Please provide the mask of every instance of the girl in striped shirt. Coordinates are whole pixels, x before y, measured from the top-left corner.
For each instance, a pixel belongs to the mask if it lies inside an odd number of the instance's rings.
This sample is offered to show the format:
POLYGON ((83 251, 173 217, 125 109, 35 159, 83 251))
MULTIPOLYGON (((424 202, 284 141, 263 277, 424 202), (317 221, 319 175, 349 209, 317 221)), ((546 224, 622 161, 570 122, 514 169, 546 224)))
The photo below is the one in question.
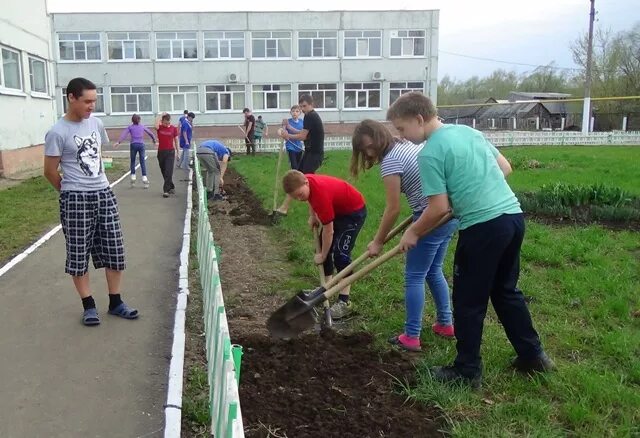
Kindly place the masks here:
MULTIPOLYGON (((352 155, 350 169, 353 176, 357 177, 358 173, 379 164, 386 193, 386 205, 382 219, 374 238, 368 245, 369 255, 374 256, 380 254, 385 237, 392 228, 398 217, 401 209, 400 199, 403 192, 413 212, 413 220, 417 220, 427 205, 427 198, 422 193, 417 157, 423 145, 417 145, 392 136, 388 129, 382 123, 372 120, 364 120, 355 129, 352 140, 352 155)), ((416 247, 407 252, 405 268, 405 302, 407 315, 404 332, 388 341, 408 351, 421 351, 420 336, 425 298, 425 278, 433 297, 436 309, 437 322, 432 325, 432 330, 438 335, 450 338, 454 338, 454 333, 448 286, 442 270, 442 266, 450 240, 458 225, 458 221, 453 219, 420 239, 416 247)))

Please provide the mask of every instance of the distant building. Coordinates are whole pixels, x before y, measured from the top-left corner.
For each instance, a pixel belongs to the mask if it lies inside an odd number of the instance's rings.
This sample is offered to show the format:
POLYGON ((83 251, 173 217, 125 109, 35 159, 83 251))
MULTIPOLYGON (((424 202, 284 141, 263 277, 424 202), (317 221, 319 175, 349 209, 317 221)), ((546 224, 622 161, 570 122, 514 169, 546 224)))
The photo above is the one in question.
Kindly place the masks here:
POLYGON ((51 46, 50 48, 51 34, 50 21, 45 8, 45 2, 41 0, 23 0, 16 4, 4 3, 0 24, 0 176, 8 176, 22 171, 40 167, 42 162, 44 135, 56 119, 55 102, 53 98, 54 82, 52 78, 51 46))

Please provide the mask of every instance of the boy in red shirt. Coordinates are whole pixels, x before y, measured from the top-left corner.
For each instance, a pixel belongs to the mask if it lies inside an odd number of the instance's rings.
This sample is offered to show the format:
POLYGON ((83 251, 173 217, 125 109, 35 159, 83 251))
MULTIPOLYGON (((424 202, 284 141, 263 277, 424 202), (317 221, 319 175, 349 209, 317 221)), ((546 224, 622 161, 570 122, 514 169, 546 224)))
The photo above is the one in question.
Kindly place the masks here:
MULTIPOLYGON (((304 174, 297 170, 290 170, 283 177, 283 190, 294 199, 304 202, 308 201, 310 216, 308 222, 312 229, 322 224, 321 239, 321 252, 316 254, 314 260, 316 264, 323 264, 325 276, 329 279, 332 275, 335 268, 338 273, 351 263, 351 253, 355 245, 356 238, 364 223, 367 213, 364 199, 361 193, 346 181, 328 175, 304 174)), ((351 312, 351 303, 349 299, 350 287, 346 286, 339 294, 338 299, 331 308, 332 319, 342 319, 351 312)))
POLYGON ((163 197, 167 198, 171 194, 175 194, 175 186, 172 179, 173 175, 174 164, 178 153, 178 131, 176 127, 171 124, 171 116, 165 112, 157 119, 156 124, 158 143, 158 152, 157 156, 160 169, 164 179, 163 190, 163 197))

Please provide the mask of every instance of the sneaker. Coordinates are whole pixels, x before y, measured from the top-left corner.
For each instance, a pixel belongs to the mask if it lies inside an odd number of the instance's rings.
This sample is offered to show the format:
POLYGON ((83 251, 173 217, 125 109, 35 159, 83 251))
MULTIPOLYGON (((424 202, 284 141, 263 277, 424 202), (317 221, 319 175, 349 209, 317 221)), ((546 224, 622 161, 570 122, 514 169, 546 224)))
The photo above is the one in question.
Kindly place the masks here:
POLYGON ((149 187, 149 181, 146 176, 143 176, 142 179, 143 184, 145 189, 148 189, 149 187))
POLYGON ((220 194, 215 194, 211 199, 215 201, 222 201, 227 199, 220 194))
POLYGON ((169 197, 169 193, 165 192, 164 192, 162 196, 165 198, 168 198, 169 197))
POLYGON ((175 189, 170 189, 168 192, 169 194, 174 195, 175 193, 175 189))
POLYGON ((131 175, 130 179, 130 183, 132 187, 135 185, 136 181, 136 177, 135 175, 131 175))
POLYGON ((351 314, 352 310, 352 306, 351 302, 345 302, 341 300, 337 300, 330 308, 331 315, 334 320, 342 319, 351 314))
POLYGON ((431 375, 434 380, 444 383, 463 383, 475 390, 480 389, 482 379, 480 374, 473 377, 464 376, 455 366, 444 366, 442 367, 431 367, 430 370, 431 375))
POLYGON ((455 337, 454 329, 454 325, 445 325, 437 323, 436 323, 432 325, 432 331, 437 335, 447 338, 451 339, 455 337))
POLYGON ((511 364, 517 371, 529 374, 548 372, 552 371, 556 369, 554 362, 543 352, 536 358, 527 360, 517 357, 513 360, 511 364))
POLYGON ((420 340, 419 337, 414 337, 408 336, 404 333, 397 336, 391 337, 388 341, 389 343, 402 349, 406 351, 413 352, 420 352, 421 350, 420 340))

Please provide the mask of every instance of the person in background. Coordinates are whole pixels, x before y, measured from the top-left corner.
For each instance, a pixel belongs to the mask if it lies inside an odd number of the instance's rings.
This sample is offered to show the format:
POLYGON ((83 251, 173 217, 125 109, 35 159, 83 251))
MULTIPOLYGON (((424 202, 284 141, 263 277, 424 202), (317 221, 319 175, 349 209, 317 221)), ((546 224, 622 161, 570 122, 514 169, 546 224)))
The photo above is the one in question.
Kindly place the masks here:
POLYGON ((256 120, 249 108, 243 108, 244 120, 244 124, 242 128, 245 136, 245 143, 246 147, 247 155, 255 155, 255 138, 254 140, 256 120))
POLYGON ((257 147, 261 146, 263 136, 268 138, 268 127, 267 123, 263 121, 262 115, 259 115, 256 121, 255 131, 254 136, 254 140, 257 147))
POLYGON ((207 199, 217 201, 225 199, 222 194, 224 183, 224 177, 227 168, 228 162, 231 158, 231 151, 221 142, 215 139, 211 139, 200 143, 197 150, 197 158, 201 161, 203 170, 204 184, 207 191, 207 199))
POLYGON ((141 119, 139 115, 135 114, 131 117, 132 124, 123 130, 118 140, 113 146, 117 148, 123 140, 130 136, 130 169, 131 175, 130 177, 131 185, 134 186, 136 181, 136 155, 138 155, 139 159, 142 177, 142 181, 145 188, 149 188, 149 181, 147 177, 144 138, 144 133, 146 133, 151 139, 153 143, 157 143, 154 134, 146 127, 140 123, 141 119))
POLYGON ((163 190, 163 197, 168 198, 170 194, 175 194, 175 186, 172 179, 173 175, 174 164, 177 159, 178 153, 178 130, 175 126, 171 125, 171 116, 165 112, 160 115, 156 121, 156 126, 158 141, 158 152, 157 157, 160 169, 164 179, 163 190))
POLYGON ((192 139, 192 134, 193 120, 195 119, 195 115, 193 112, 189 112, 186 118, 183 119, 180 126, 180 147, 182 150, 182 155, 181 155, 178 167, 179 167, 186 172, 189 172, 190 156, 191 145, 192 139))

